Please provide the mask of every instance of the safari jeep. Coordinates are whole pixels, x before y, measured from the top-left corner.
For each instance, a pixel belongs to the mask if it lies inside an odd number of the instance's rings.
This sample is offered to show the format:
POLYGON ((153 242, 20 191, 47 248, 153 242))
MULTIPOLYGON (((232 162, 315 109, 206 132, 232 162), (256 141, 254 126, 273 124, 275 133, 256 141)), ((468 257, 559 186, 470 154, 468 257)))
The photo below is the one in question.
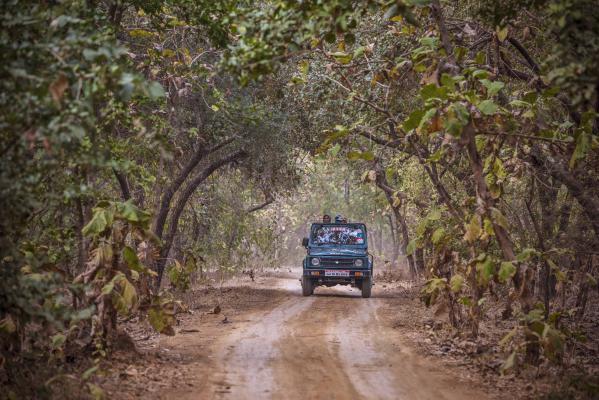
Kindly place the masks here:
POLYGON ((371 296, 373 269, 373 259, 368 255, 367 246, 367 235, 366 226, 361 223, 314 223, 311 227, 309 237, 303 238, 302 244, 307 250, 307 255, 303 262, 303 271, 301 280, 303 296, 312 296, 315 287, 319 286, 350 285, 361 289, 362 297, 367 298, 371 296))

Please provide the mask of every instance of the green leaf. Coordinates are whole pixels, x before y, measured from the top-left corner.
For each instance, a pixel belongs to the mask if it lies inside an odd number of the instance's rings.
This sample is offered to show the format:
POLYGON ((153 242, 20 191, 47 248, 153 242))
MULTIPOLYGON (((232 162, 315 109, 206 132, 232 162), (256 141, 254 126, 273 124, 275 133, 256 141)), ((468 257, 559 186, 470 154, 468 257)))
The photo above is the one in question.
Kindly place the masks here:
POLYGON ((433 50, 438 48, 439 44, 439 38, 434 36, 424 36, 419 39, 420 44, 426 47, 433 49, 433 50))
POLYGON ((461 297, 457 300, 458 302, 459 303, 467 307, 471 307, 472 305, 472 299, 468 297, 464 296, 462 297, 461 297))
POLYGON ((88 381, 87 386, 89 391, 91 395, 94 400, 101 400, 105 399, 105 394, 102 388, 99 386, 88 381))
POLYGON ((340 52, 337 52, 329 54, 334 57, 336 61, 342 64, 349 64, 353 58, 353 54, 351 53, 340 52))
POLYGON ((98 371, 99 367, 100 366, 96 365, 86 370, 81 376, 82 380, 84 380, 84 381, 88 379, 97 371, 98 371))
POLYGON ((425 101, 434 98, 443 100, 447 98, 447 87, 444 86, 442 87, 437 86, 434 82, 425 86, 421 89, 420 94, 421 98, 425 101))
POLYGON ((504 283, 511 279, 516 273, 516 267, 514 266, 512 262, 502 262, 498 273, 498 277, 500 282, 504 283))
POLYGON ((496 113, 498 111, 499 107, 491 100, 485 100, 480 103, 479 103, 477 107, 483 114, 488 115, 492 115, 496 113))
POLYGON ((462 288, 465 280, 463 276, 459 274, 458 274, 451 276, 450 284, 450 288, 453 293, 459 293, 462 288))
POLYGON ((101 291, 101 293, 105 295, 109 295, 114 290, 115 284, 113 280, 112 280, 105 285, 104 285, 101 291))
POLYGON ((334 157, 338 154, 341 148, 340 144, 338 143, 329 149, 329 153, 334 157))
POLYGON ((481 234, 480 219, 479 215, 474 215, 471 219, 469 223, 465 224, 465 231, 464 238, 467 242, 471 243, 477 240, 481 234))
POLYGON ((502 375, 510 369, 514 367, 516 359, 516 353, 514 350, 508 357, 500 368, 500 372, 502 375))
POLYGON ((129 200, 123 203, 119 203, 118 208, 119 213, 121 217, 132 223, 142 222, 148 222, 150 218, 150 214, 144 211, 143 211, 133 204, 132 200, 129 200))
POLYGON ((488 97, 492 97, 498 93, 505 85, 503 82, 497 81, 491 81, 487 79, 481 79, 480 82, 484 85, 487 90, 487 93, 488 97))
POLYGON ((469 121, 470 115, 468 111, 464 105, 458 102, 454 102, 448 107, 444 117, 443 125, 447 132, 453 136, 460 136, 464 127, 469 121))
POLYGON ((408 244, 406 248, 406 255, 412 255, 416 249, 417 245, 416 239, 412 239, 408 244))
POLYGON ((72 315, 71 321, 74 322, 90 319, 94 313, 96 307, 92 305, 92 306, 79 310, 72 315))
POLYGON ((154 81, 149 83, 147 89, 148 95, 152 98, 161 98, 165 96, 165 92, 163 87, 162 86, 159 82, 154 81))
POLYGON ((153 32, 141 29, 133 29, 128 32, 128 34, 133 38, 140 38, 144 39, 147 38, 151 38, 155 35, 153 32))
POLYGON ((393 3, 389 8, 388 8, 383 17, 385 19, 390 19, 398 15, 400 15, 400 10, 398 4, 393 3))
POLYGON ((130 269, 134 270, 138 272, 143 272, 144 268, 142 267, 138 257, 134 250, 129 246, 125 246, 123 250, 123 257, 130 269))
POLYGON ((546 261, 550 267, 550 268, 552 272, 555 276, 558 282, 566 282, 567 280, 567 276, 559 267, 554 261, 547 257, 546 261))
POLYGON ((433 108, 428 109, 424 115, 423 116, 420 122, 418 127, 418 131, 420 131, 437 113, 437 108, 433 107, 433 108))
POLYGON ((368 161, 372 161, 374 159, 374 155, 371 151, 361 152, 355 151, 352 151, 348 152, 347 157, 350 160, 358 160, 360 159, 368 161))
POLYGON ((526 248, 516 256, 517 261, 522 262, 524 262, 530 260, 531 258, 539 255, 538 251, 532 248, 526 248))
POLYGON ((306 77, 309 71, 310 64, 308 60, 301 60, 299 64, 299 69, 304 78, 306 77))
POLYGON ((519 100, 512 100, 509 104, 510 106, 515 107, 527 108, 531 107, 531 104, 525 101, 519 100))
POLYGON ((66 341, 66 336, 62 334, 58 333, 58 334, 53 335, 51 339, 51 345, 54 350, 58 349, 62 347, 66 341))
POLYGON ((505 26, 501 28, 497 26, 496 31, 497 37, 501 43, 502 42, 505 41, 508 35, 508 26, 505 26))
POLYGON ((480 262, 476 264, 477 276, 477 282, 480 287, 486 287, 492 278, 495 271, 495 267, 493 262, 490 257, 486 257, 484 261, 481 264, 480 262))
POLYGON ((549 359, 554 360, 560 360, 563 353, 564 347, 564 336, 561 332, 550 325, 545 323, 543 331, 541 335, 541 343, 544 351, 543 352, 549 359))
POLYGON ((445 147, 441 147, 427 158, 426 161, 430 163, 434 163, 439 162, 445 153, 446 152, 445 147))
POLYGON ((364 46, 360 46, 354 50, 353 57, 353 59, 357 59, 363 56, 366 51, 366 49, 364 46))
POLYGON ((155 306, 150 309, 148 315, 148 319, 153 328, 160 333, 168 335, 174 335, 173 325, 174 325, 176 321, 174 315, 167 310, 160 306, 155 306))
POLYGON ((0 333, 7 334, 11 334, 15 332, 16 330, 16 325, 10 315, 7 315, 6 317, 1 320, 0 321, 0 333))
POLYGON ((122 315, 128 315, 132 310, 136 308, 138 300, 137 292, 135 288, 123 274, 120 274, 120 278, 118 279, 118 283, 120 290, 113 292, 113 301, 118 312, 122 315))
POLYGON ((441 209, 437 208, 433 208, 428 214, 427 213, 426 220, 431 221, 437 221, 441 219, 442 215, 441 209))
POLYGON ((489 74, 490 73, 486 70, 478 69, 479 70, 475 70, 472 74, 473 77, 477 79, 484 79, 488 78, 489 74))
POLYGON ((103 232, 112 222, 112 214, 108 211, 104 209, 94 209, 94 214, 91 221, 82 229, 82 233, 86 236, 94 236, 99 234, 103 232))
POLYGON ((409 5, 418 6, 422 7, 430 5, 432 2, 432 0, 405 0, 405 3, 409 5))
POLYGON ((348 45, 352 46, 355 44, 356 40, 356 38, 354 34, 350 33, 346 33, 344 36, 344 42, 348 45))
POLYGON ((331 44, 335 43, 336 39, 336 34, 333 32, 329 32, 325 34, 324 39, 327 43, 331 44))
POLYGON ((577 161, 583 159, 591 148, 591 137, 590 133, 585 129, 581 129, 578 133, 576 140, 576 146, 570 160, 569 165, 570 169, 573 169, 575 166, 577 161))
POLYGON ((518 327, 516 326, 507 334, 499 341, 499 345, 503 347, 503 346, 507 345, 510 341, 516 334, 518 331, 518 327))
POLYGON ((411 113, 405 121, 404 121, 402 126, 405 131, 410 131, 417 128, 419 125, 421 120, 425 113, 425 110, 420 109, 411 113))
POLYGON ((480 51, 476 54, 475 58, 475 62, 480 65, 485 64, 486 56, 485 52, 484 51, 480 51))
POLYGON ((508 221, 504 215, 503 215, 499 209, 493 207, 492 209, 491 207, 491 216, 493 220, 493 222, 507 230, 509 229, 509 225, 508 221))
POLYGON ((440 227, 441 228, 437 228, 432 235, 431 239, 432 243, 436 245, 437 244, 443 239, 445 238, 446 232, 444 228, 440 227))

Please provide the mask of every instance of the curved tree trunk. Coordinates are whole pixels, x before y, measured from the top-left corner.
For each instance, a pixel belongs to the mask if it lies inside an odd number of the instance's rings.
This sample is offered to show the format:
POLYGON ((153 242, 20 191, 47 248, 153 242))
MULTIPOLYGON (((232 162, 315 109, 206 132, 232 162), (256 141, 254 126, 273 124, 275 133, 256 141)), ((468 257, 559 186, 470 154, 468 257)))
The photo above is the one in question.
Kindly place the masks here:
POLYGON ((164 228, 170 209, 170 204, 173 197, 197 165, 208 155, 218 150, 234 141, 234 138, 230 138, 208 149, 200 147, 195 152, 184 167, 177 176, 166 189, 161 199, 155 223, 154 230, 155 235, 159 238, 162 239, 164 228))
POLYGON ((246 156, 248 154, 243 150, 238 150, 214 161, 210 164, 201 172, 193 178, 185 188, 173 208, 169 222, 169 229, 164 239, 160 254, 160 257, 157 263, 157 287, 160 287, 166 262, 177 230, 179 219, 188 201, 199 185, 203 182, 215 171, 223 166, 246 156))

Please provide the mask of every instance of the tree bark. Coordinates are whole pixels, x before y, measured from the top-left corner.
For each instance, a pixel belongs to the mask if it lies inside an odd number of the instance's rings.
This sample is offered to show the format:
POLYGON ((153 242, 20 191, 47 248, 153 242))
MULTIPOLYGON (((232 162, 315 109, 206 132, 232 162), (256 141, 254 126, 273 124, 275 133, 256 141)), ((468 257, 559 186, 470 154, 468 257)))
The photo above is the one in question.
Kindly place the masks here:
POLYGON ((275 198, 269 193, 267 193, 265 197, 266 197, 265 201, 262 203, 252 207, 246 210, 247 213, 251 213, 260 210, 274 202, 275 198))
POLYGON ((179 219, 188 201, 199 185, 203 182, 214 172, 218 169, 230 163, 248 156, 244 150, 239 150, 215 160, 211 163, 190 181, 188 185, 185 187, 176 203, 173 207, 169 223, 169 229, 164 239, 160 254, 160 257, 157 263, 157 286, 159 289, 170 249, 177 230, 179 219))
POLYGON ((118 169, 113 168, 113 172, 118 182, 119 186, 120 187, 123 200, 126 201, 130 199, 131 197, 129 186, 128 182, 125 175, 120 171, 116 170, 118 169))
POLYGON ((190 174, 204 157, 218 150, 234 141, 234 138, 229 138, 211 148, 207 149, 200 146, 195 152, 177 176, 166 189, 162 197, 158 211, 154 228, 154 233, 158 238, 162 239, 164 228, 170 209, 171 200, 190 174))

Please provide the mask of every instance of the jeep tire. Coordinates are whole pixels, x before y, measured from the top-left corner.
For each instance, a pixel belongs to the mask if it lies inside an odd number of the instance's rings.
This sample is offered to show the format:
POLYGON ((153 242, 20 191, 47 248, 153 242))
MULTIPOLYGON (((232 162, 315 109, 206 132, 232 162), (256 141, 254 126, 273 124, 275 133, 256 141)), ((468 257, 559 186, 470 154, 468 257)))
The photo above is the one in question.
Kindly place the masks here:
POLYGON ((362 279, 361 288, 361 294, 363 298, 367 298, 371 297, 372 282, 371 277, 365 277, 362 279))
POLYGON ((309 296, 313 294, 314 290, 314 285, 312 281, 309 277, 305 276, 302 276, 301 284, 302 288, 302 295, 305 296, 309 296))

